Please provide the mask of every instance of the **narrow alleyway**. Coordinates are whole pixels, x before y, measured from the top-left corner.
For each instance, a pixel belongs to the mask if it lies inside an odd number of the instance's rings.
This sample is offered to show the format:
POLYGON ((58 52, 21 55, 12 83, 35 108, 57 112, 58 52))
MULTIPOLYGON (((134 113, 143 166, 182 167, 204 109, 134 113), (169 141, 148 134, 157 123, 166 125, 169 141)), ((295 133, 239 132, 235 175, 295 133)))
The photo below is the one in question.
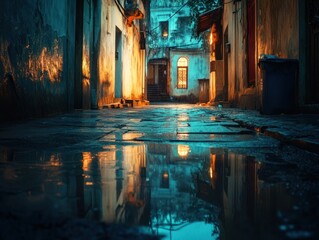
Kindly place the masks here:
MULTIPOLYGON (((318 203, 319 193, 319 157, 317 153, 301 149, 266 135, 260 129, 246 128, 242 126, 243 119, 256 120, 247 112, 237 112, 227 109, 186 104, 159 104, 133 108, 93 110, 84 110, 58 116, 31 120, 20 123, 0 125, 0 239, 189 239, 315 239, 319 237, 318 203)), ((280 126, 280 119, 268 115, 269 127, 280 126)))

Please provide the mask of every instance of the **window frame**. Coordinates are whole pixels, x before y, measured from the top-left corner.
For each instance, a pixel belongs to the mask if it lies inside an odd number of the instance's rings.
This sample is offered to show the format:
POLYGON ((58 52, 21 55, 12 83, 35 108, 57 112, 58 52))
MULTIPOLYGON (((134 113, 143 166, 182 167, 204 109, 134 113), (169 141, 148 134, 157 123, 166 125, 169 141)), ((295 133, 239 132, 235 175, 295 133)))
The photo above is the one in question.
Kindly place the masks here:
POLYGON ((187 57, 181 56, 177 61, 177 88, 180 89, 188 89, 188 71, 189 61, 187 57), (185 78, 186 79, 181 79, 184 78, 184 77, 180 75, 184 73, 182 72, 185 72, 185 78), (183 61, 185 62, 182 62, 183 61))

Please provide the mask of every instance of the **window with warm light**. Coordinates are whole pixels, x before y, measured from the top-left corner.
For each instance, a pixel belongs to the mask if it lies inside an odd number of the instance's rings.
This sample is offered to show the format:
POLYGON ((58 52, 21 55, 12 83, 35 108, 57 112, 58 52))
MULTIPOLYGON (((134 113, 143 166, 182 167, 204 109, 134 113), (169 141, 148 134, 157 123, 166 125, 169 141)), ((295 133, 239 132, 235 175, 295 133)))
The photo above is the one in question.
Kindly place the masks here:
POLYGON ((177 88, 183 89, 187 89, 188 81, 188 59, 184 57, 180 57, 177 63, 177 88))
POLYGON ((160 22, 160 25, 162 38, 168 38, 168 21, 167 21, 160 22))
POLYGON ((190 150, 188 145, 178 145, 177 148, 178 146, 177 152, 178 150, 178 155, 181 157, 187 157, 190 150))

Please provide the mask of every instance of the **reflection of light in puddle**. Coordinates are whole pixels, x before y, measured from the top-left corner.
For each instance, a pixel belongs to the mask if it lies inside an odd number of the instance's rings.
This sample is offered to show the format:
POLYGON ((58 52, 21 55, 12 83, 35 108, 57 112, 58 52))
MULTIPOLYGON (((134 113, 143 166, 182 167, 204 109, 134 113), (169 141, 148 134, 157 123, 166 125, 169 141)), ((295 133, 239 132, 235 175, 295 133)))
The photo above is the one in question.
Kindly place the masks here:
POLYGON ((114 145, 107 145, 102 147, 104 148, 102 149, 106 150, 115 151, 116 150, 116 146, 114 145))
POLYGON ((213 116, 209 119, 212 121, 217 121, 219 119, 215 116, 213 116))
POLYGON ((181 157, 187 157, 190 149, 188 145, 178 145, 177 147, 178 155, 181 157))
POLYGON ((161 227, 158 229, 158 233, 164 235, 164 239, 218 239, 219 235, 218 234, 212 235, 213 232, 214 234, 214 229, 217 227, 213 224, 204 222, 194 222, 192 223, 185 223, 182 225, 178 225, 175 230, 175 228, 169 228, 172 226, 161 227))
POLYGON ((125 140, 133 140, 137 138, 141 137, 144 135, 141 133, 135 132, 131 133, 133 132, 129 132, 122 135, 124 141, 125 140))
POLYGON ((185 121, 189 120, 189 116, 186 114, 182 114, 178 116, 177 119, 179 121, 185 121))
POLYGON ((57 166, 62 166, 61 159, 59 155, 57 154, 52 154, 50 157, 50 165, 52 166, 59 167, 57 166))
POLYGON ((90 152, 84 152, 83 151, 82 156, 83 161, 82 159, 83 166, 82 167, 83 171, 87 171, 89 170, 89 166, 92 160, 92 156, 90 152))
POLYGON ((185 140, 189 139, 189 134, 185 133, 178 133, 177 135, 177 139, 180 140, 185 140))

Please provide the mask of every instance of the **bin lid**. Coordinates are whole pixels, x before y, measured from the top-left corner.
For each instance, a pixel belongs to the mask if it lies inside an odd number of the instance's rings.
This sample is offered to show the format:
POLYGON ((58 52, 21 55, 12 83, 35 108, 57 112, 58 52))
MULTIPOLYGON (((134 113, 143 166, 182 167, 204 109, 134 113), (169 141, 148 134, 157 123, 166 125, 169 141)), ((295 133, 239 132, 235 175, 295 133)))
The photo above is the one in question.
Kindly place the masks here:
POLYGON ((280 58, 275 55, 273 55, 261 54, 259 60, 259 62, 271 62, 276 63, 293 62, 298 62, 298 59, 282 58, 280 58))
POLYGON ((277 57, 273 55, 266 55, 261 58, 260 58, 258 63, 258 67, 263 68, 265 64, 270 65, 281 65, 283 64, 288 65, 292 65, 292 67, 296 67, 299 63, 299 61, 298 59, 280 58, 277 57))

